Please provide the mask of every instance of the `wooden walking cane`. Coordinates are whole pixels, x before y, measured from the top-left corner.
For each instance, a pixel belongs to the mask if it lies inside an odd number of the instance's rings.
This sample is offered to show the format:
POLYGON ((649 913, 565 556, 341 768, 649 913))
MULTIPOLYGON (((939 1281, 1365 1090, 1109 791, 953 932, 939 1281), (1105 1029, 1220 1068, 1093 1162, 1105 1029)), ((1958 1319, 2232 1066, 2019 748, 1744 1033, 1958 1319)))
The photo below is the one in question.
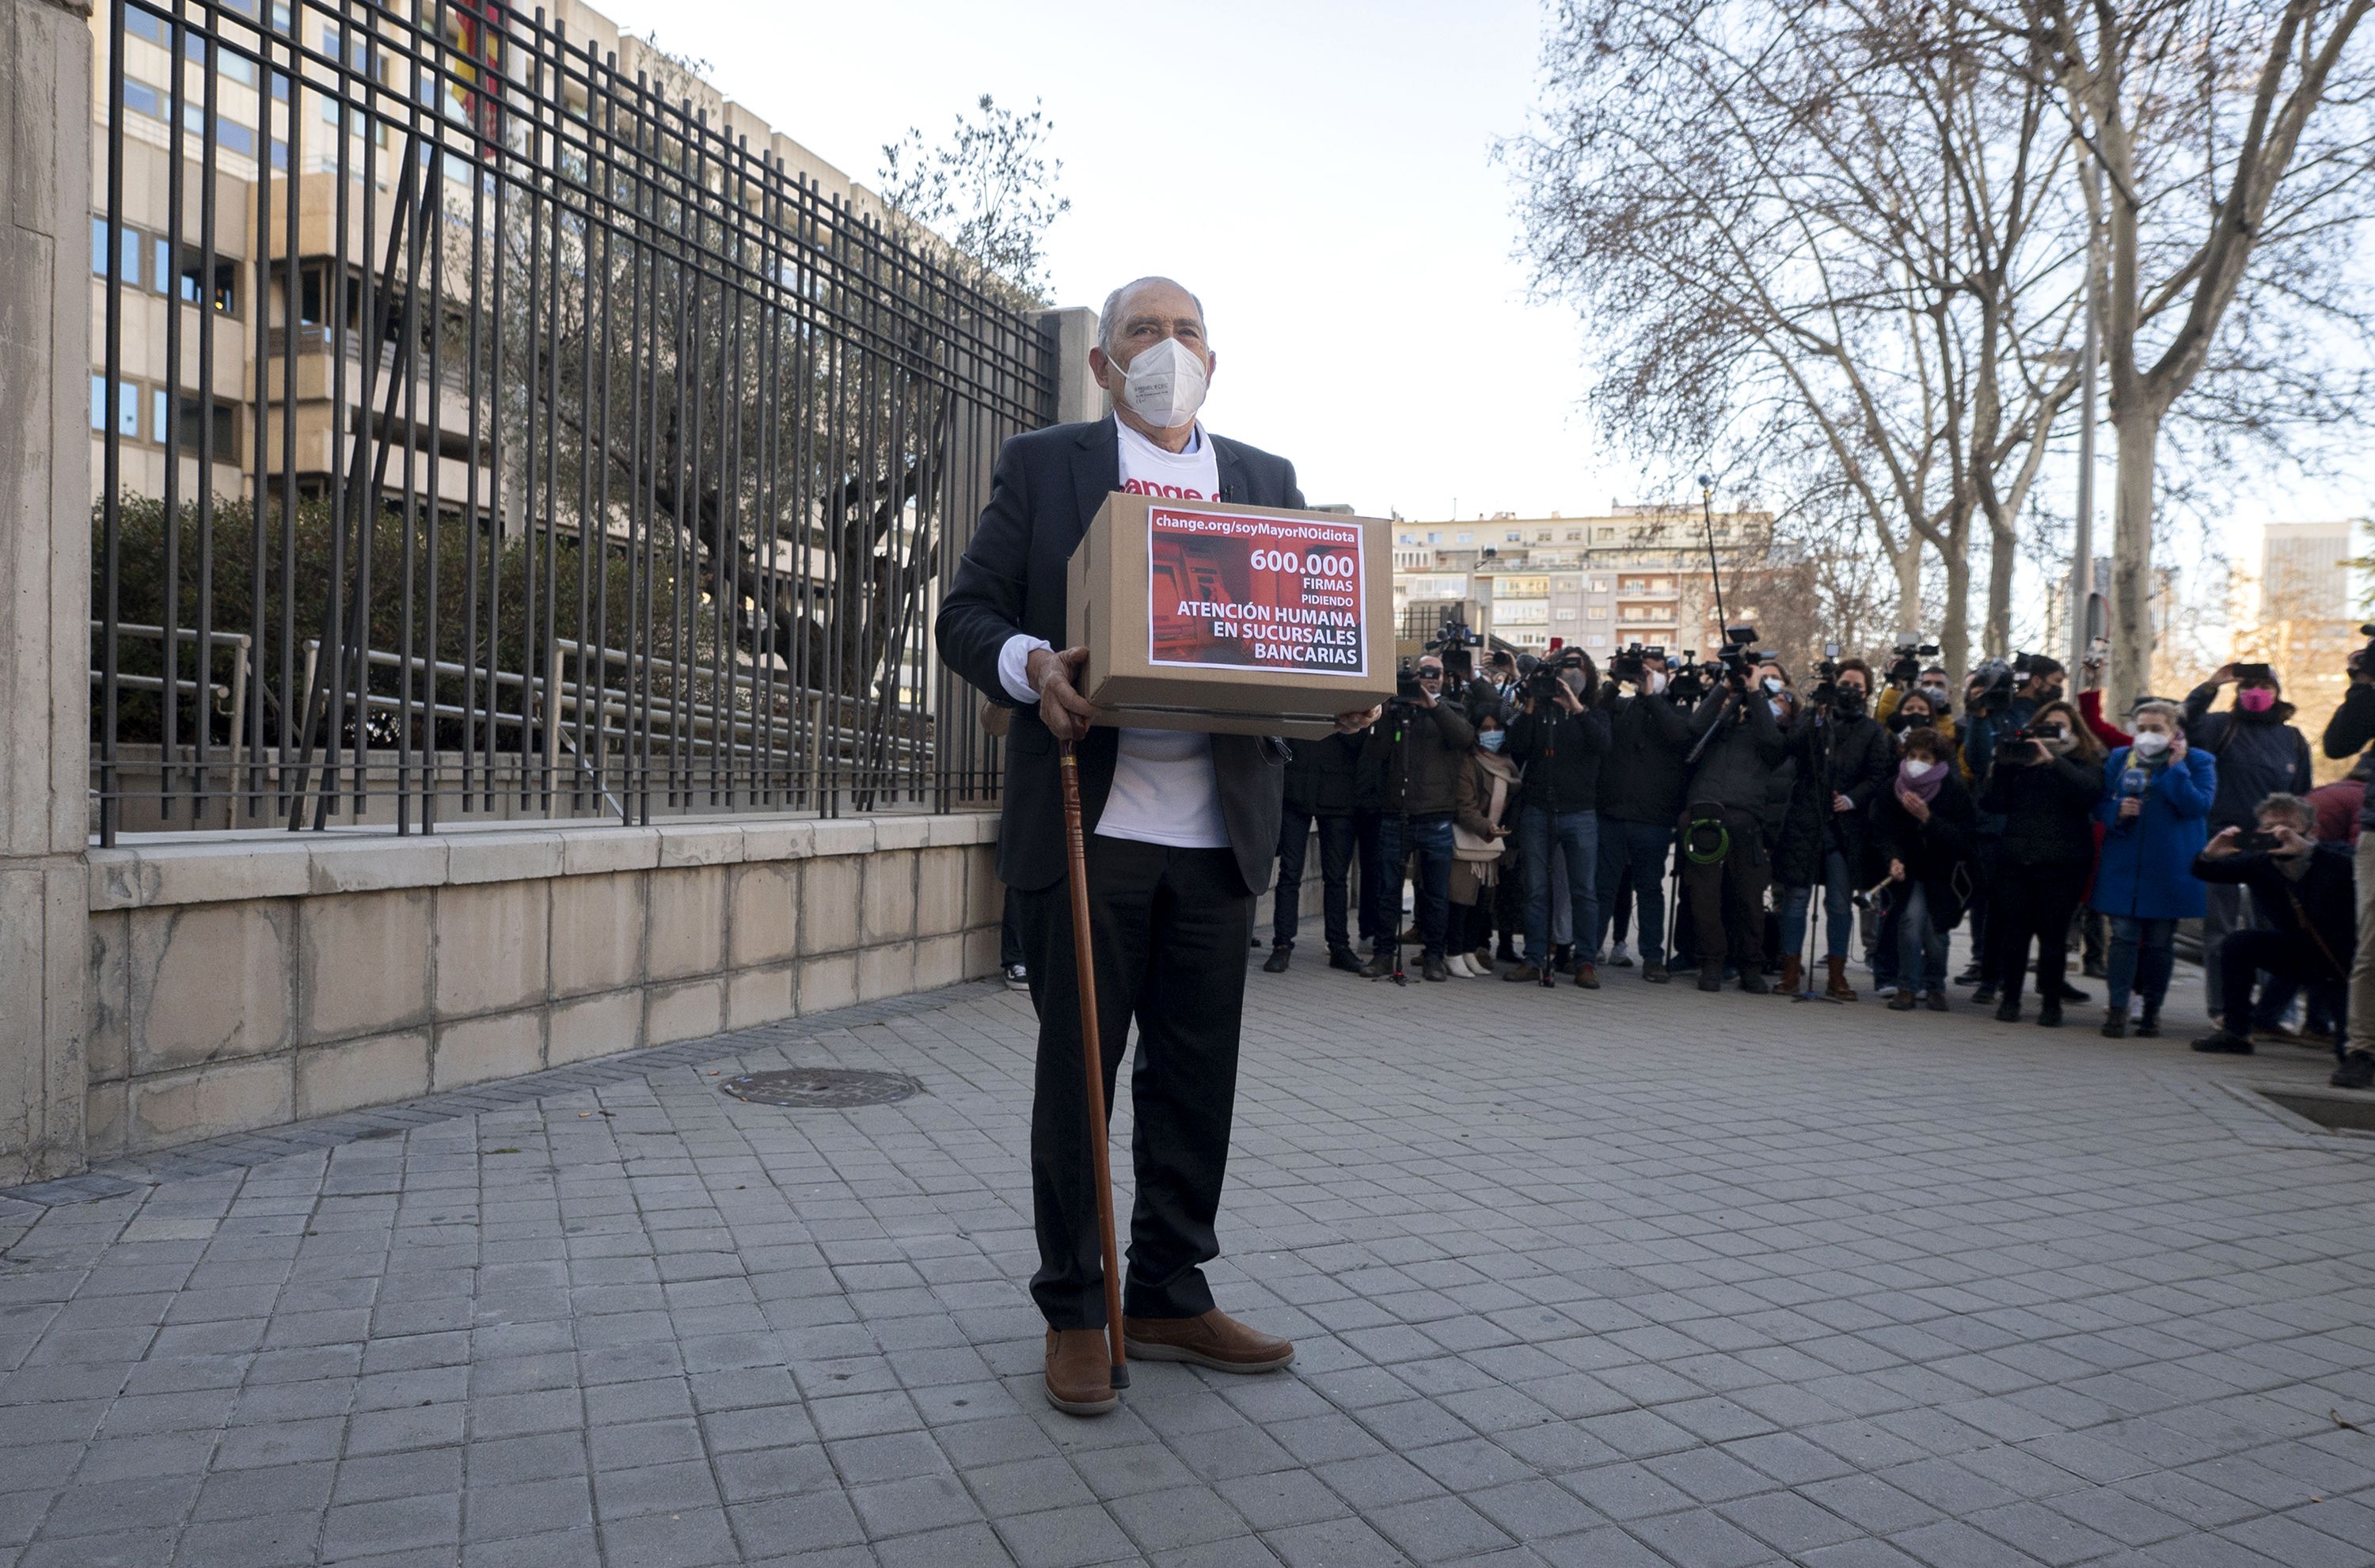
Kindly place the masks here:
POLYGON ((1102 1252, 1112 1388, 1128 1387, 1117 1253, 1109 1156, 1109 1142, 1090 920, 1083 820, 1074 741, 1060 741, 1059 764, 1068 846, 1069 874, 1086 1094, 1087 1129, 1092 1156, 1102 1252))

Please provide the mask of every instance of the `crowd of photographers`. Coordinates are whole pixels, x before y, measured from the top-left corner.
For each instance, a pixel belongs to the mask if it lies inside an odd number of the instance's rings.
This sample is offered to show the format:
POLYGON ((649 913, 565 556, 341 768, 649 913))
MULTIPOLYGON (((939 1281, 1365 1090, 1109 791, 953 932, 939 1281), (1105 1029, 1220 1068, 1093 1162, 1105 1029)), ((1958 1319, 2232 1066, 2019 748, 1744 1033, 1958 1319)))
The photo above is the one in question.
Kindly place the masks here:
POLYGON ((1705 663, 1634 645, 1601 672, 1581 650, 1484 658, 1462 628, 1447 628, 1367 732, 1293 743, 1267 969, 1293 963, 1308 845, 1318 844, 1328 964, 1376 979, 1414 975, 1599 989, 1611 968, 1659 985, 1689 974, 1699 988, 1856 1002, 1855 962, 1892 1009, 1950 1011, 1953 987, 2000 1020, 2061 1027, 2065 1005, 2090 1002, 2070 972, 2104 982, 2103 1035, 2158 1035, 2180 921, 2199 920, 2212 1029, 2195 1049, 2245 1055, 2265 1041, 2334 1040, 2340 1086, 2375 1085, 2375 861, 2354 863, 2375 742, 2375 671, 2359 672, 2322 737, 2328 756, 2368 754, 2348 782, 2311 790, 2310 746, 2268 666, 2229 666, 2179 703, 2147 697, 2113 724, 2093 689, 2070 696, 2062 665, 2041 655, 1988 662, 1956 694, 1931 648, 1901 643, 1882 672, 1833 648, 1802 684, 1742 627, 1705 663), (1949 936, 1965 929, 1971 961, 1949 978, 1949 936))

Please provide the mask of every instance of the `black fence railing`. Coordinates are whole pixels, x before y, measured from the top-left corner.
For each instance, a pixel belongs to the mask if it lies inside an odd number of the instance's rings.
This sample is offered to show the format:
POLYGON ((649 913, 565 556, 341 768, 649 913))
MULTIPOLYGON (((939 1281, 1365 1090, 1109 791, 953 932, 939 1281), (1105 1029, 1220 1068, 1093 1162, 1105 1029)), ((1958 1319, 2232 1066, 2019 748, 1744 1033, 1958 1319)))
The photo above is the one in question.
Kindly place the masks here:
POLYGON ((499 0, 101 0, 102 153, 91 251, 103 346, 94 374, 93 779, 100 831, 368 824, 419 831, 455 816, 655 818, 677 813, 947 807, 996 794, 996 747, 929 643, 937 591, 971 534, 999 442, 1053 417, 1052 352, 1022 301, 935 245, 858 212, 697 108, 701 89, 656 55, 637 73, 499 0))

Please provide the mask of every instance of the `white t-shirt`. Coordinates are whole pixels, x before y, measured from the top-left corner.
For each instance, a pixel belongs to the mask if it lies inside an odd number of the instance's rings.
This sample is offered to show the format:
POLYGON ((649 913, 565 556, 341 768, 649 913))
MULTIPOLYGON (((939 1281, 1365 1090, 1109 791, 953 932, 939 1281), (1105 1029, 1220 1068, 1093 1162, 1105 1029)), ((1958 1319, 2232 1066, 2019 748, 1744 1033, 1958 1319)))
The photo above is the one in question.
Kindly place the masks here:
MULTIPOLYGON (((1197 732, 1124 727, 1118 732, 1118 754, 1111 790, 1095 831, 1098 835, 1184 848, 1228 848, 1230 843, 1221 809, 1209 735, 1197 732)), ((1184 452, 1172 454, 1116 419, 1123 490, 1181 500, 1218 500, 1217 457, 1199 423, 1184 452)), ((1020 701, 1036 701, 1025 675, 1028 652, 1050 644, 1019 633, 1001 649, 999 677, 1010 696, 1020 701)))

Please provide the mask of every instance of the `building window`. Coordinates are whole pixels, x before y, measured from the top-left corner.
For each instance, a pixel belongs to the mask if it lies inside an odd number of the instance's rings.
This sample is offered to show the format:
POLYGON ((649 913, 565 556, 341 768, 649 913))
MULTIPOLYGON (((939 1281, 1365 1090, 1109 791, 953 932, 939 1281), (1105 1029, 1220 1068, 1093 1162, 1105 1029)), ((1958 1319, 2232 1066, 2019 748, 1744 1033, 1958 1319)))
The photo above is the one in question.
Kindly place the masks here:
MULTIPOLYGON (((216 398, 211 403, 212 444, 211 455, 217 462, 234 461, 235 417, 233 405, 216 398)), ((201 452, 202 405, 196 397, 184 396, 180 401, 179 442, 181 451, 195 454, 201 452)), ((157 437, 161 442, 164 434, 160 429, 157 437)))
POLYGON ((1584 538, 1584 531, 1579 528, 1572 528, 1567 530, 1566 535, 1566 542, 1582 542, 1584 538))
POLYGON ((1571 621, 1577 619, 1577 612, 1575 608, 1570 607, 1559 607, 1555 612, 1555 619, 1562 621, 1571 621))
POLYGON ((1462 545, 1472 544, 1473 539, 1472 532, 1463 531, 1457 534, 1455 543, 1462 545))
POLYGON ((1442 536, 1439 532, 1429 532, 1426 536, 1427 543, 1431 545, 1439 545, 1442 541, 1442 536))
POLYGON ((1609 612, 1606 607, 1592 607, 1588 611, 1588 619, 1594 620, 1603 620, 1608 619, 1609 612))

